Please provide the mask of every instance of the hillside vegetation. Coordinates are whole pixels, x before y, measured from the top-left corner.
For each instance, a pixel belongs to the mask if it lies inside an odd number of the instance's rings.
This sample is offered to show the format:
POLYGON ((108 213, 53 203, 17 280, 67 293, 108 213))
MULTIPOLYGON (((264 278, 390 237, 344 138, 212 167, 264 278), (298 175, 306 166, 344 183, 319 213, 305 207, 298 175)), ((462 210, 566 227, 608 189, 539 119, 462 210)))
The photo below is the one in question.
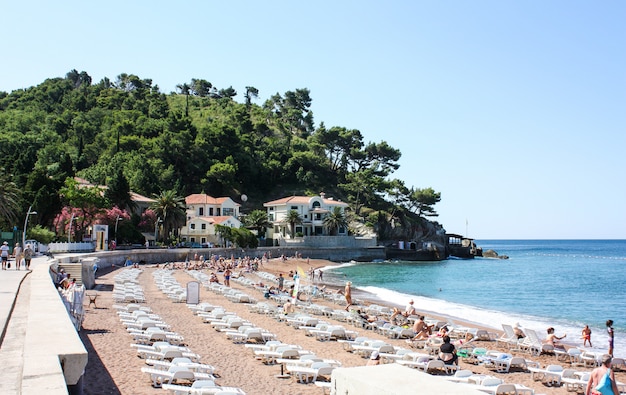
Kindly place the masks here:
POLYGON ((44 227, 52 227, 53 220, 67 203, 60 192, 68 177, 78 176, 100 185, 126 183, 132 191, 151 197, 166 191, 174 191, 180 196, 202 192, 215 196, 231 196, 236 202, 243 193, 249 197, 242 209, 246 212, 261 208, 264 201, 295 194, 317 194, 321 192, 350 204, 352 219, 371 226, 381 239, 410 238, 428 233, 432 226, 427 219, 437 215, 434 206, 441 196, 431 188, 415 188, 391 176, 399 167, 400 151, 385 142, 366 142, 360 130, 314 122, 311 93, 306 88, 275 94, 260 105, 258 89, 248 86, 245 92, 237 92, 231 87, 219 89, 206 80, 196 79, 179 85, 176 92, 164 94, 153 81, 130 74, 121 74, 113 81, 106 78, 94 84, 88 73, 72 70, 63 78, 50 78, 36 86, 8 93, 0 91, 0 152, 2 172, 0 180, 5 187, 1 195, 0 227, 5 230, 19 226, 31 204, 38 214, 33 220, 44 227))

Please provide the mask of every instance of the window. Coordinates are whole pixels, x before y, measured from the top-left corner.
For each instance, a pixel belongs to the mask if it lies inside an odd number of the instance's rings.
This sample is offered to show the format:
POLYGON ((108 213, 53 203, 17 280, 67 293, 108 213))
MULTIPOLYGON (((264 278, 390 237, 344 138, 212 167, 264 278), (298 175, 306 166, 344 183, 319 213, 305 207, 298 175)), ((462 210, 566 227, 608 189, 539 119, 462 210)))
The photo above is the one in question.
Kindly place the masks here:
POLYGON ((221 216, 220 211, 221 209, 220 208, 216 208, 216 216, 221 216))
POLYGON ((198 212, 199 216, 203 216, 204 214, 204 208, 202 207, 200 207, 198 212))
POLYGON ((296 210, 297 211, 298 210, 298 206, 291 206, 291 210, 296 210))
POLYGON ((274 221, 274 214, 272 213, 273 214, 269 214, 269 221, 272 222, 274 221))
POLYGON ((190 229, 194 230, 195 228, 195 224, 193 223, 190 224, 190 229))
POLYGON ((312 205, 313 209, 318 208, 322 205, 321 204, 319 201, 314 201, 312 205))
POLYGON ((209 216, 213 216, 213 207, 210 207, 209 210, 209 216))
POLYGON ((232 208, 223 208, 223 210, 222 211, 224 216, 234 216, 234 209, 232 208))
POLYGON ((202 223, 204 224, 201 224, 201 228, 202 230, 206 230, 206 224, 202 223))

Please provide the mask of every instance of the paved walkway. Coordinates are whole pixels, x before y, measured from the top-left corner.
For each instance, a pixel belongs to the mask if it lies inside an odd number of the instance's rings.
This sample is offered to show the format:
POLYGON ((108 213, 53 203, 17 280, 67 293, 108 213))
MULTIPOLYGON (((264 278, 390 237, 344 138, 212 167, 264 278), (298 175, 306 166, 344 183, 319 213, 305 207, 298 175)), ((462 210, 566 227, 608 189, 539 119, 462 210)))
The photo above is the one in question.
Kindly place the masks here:
MULTIPOLYGON (((29 277, 32 272, 21 267, 19 271, 15 269, 15 262, 11 261, 11 268, 6 270, 0 270, 0 361, 3 361, 3 378, 0 382, 0 393, 7 394, 17 394, 22 392, 22 382, 24 371, 24 348, 31 292, 29 277)), ((47 265, 48 257, 44 255, 34 257, 31 261, 31 269, 41 265, 47 265)))
MULTIPOLYGON (((24 280, 30 272, 25 270, 22 266, 21 270, 15 270, 15 261, 10 261, 12 268, 5 270, 0 270, 0 349, 4 341, 9 320, 15 305, 17 295, 24 280)), ((48 261, 48 257, 39 255, 31 260, 31 268, 35 267, 36 265, 43 264, 48 261)))

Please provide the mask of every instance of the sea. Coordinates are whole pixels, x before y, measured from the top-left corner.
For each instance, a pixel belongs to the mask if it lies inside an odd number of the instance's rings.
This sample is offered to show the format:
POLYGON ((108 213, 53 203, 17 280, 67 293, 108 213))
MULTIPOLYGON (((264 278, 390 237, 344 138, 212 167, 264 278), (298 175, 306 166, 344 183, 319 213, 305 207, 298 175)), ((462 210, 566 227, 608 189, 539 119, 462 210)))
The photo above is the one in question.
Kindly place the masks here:
POLYGON ((616 356, 626 356, 626 240, 476 240, 476 244, 484 250, 494 249, 500 256, 507 255, 508 259, 481 258, 469 259, 452 259, 436 262, 387 261, 358 263, 352 262, 325 268, 324 280, 339 285, 351 280, 354 288, 371 294, 383 303, 404 306, 413 298, 417 311, 445 316, 453 325, 455 319, 501 330, 501 324, 519 324, 524 328, 535 329, 540 336, 545 335, 547 327, 554 326, 557 336, 567 335, 563 342, 582 347, 581 331, 586 324, 591 328, 593 347, 584 347, 595 352, 607 352, 608 338, 605 322, 611 318, 614 322, 616 356))

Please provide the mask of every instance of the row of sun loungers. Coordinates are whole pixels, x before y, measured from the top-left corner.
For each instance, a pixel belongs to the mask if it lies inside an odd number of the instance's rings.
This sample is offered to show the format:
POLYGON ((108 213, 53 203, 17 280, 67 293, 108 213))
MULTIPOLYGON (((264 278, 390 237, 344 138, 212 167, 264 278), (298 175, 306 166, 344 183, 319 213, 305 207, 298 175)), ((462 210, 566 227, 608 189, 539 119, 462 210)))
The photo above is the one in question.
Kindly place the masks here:
MULTIPOLYGON (((329 378, 333 369, 341 365, 340 361, 322 359, 298 345, 292 344, 285 344, 277 340, 275 335, 244 320, 218 306, 211 305, 207 303, 202 303, 196 306, 189 306, 195 313, 217 329, 226 326, 231 326, 236 321, 238 326, 237 330, 228 330, 226 336, 232 339, 234 343, 244 343, 245 347, 251 350, 255 358, 267 365, 282 364, 287 373, 292 376, 300 383, 310 383, 315 382, 322 378, 329 378)), ((257 303, 252 297, 253 302, 250 306, 251 311, 259 314, 272 315, 294 328, 303 330, 308 336, 314 336, 321 341, 327 341, 338 337, 345 338, 352 333, 339 326, 332 326, 316 318, 306 314, 285 315, 278 307, 266 302, 257 303)), ((231 301, 236 303, 239 301, 228 296, 235 292, 225 287, 220 287, 213 284, 206 288, 222 295, 231 301)), ((252 288, 258 288, 253 281, 240 281, 238 282, 252 288)), ((195 279, 202 278, 196 273, 189 272, 195 279)), ((264 292, 263 288, 256 291, 264 292)))
MULTIPOLYGON (((139 357, 145 360, 147 366, 141 371, 149 375, 151 383, 154 387, 161 387, 176 394, 214 394, 225 395, 229 394, 246 395, 240 388, 218 386, 215 382, 215 375, 216 368, 212 365, 201 363, 201 357, 184 345, 184 340, 182 336, 169 330, 170 326, 157 315, 152 312, 149 307, 140 305, 136 303, 130 303, 126 305, 114 305, 121 321, 135 341, 130 346, 136 350, 139 357)), ((162 290, 172 289, 175 281, 163 271, 158 271, 155 280, 162 290)), ((126 269, 120 276, 129 276, 129 271, 136 278, 140 272, 135 269, 126 269)), ((176 297, 171 299, 176 302, 176 297)), ((138 286, 138 282, 133 285, 138 286)))

